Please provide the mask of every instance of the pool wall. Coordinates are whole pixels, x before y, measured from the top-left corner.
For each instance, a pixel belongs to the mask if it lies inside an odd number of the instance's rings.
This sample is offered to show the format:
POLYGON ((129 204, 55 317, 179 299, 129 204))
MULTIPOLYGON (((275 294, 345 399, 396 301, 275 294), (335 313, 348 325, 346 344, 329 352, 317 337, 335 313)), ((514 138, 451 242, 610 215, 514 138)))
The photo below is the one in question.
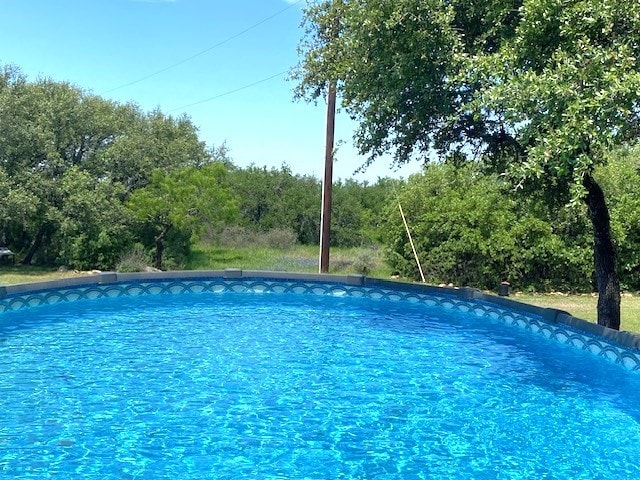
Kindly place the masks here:
POLYGON ((438 287, 365 277, 360 275, 332 275, 226 269, 211 271, 182 271, 139 273, 104 273, 43 282, 6 286, 0 286, 0 312, 84 298, 151 293, 169 293, 192 290, 195 284, 199 292, 207 289, 239 291, 288 291, 332 295, 365 296, 431 304, 438 303, 444 307, 468 311, 516 326, 607 358, 629 370, 640 371, 640 336, 627 332, 613 330, 575 317, 564 311, 525 304, 508 298, 495 296, 470 288, 438 287))

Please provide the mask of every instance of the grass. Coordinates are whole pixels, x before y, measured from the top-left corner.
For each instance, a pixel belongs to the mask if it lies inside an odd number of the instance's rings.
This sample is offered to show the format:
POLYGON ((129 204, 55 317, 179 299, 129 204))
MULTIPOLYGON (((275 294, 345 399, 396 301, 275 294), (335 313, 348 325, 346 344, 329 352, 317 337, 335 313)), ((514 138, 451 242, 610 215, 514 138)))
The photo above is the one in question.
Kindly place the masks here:
MULTIPOLYGON (((311 273, 318 273, 318 247, 297 245, 284 251, 265 247, 247 247, 239 248, 196 245, 184 268, 192 270, 216 270, 228 268, 238 268, 247 270, 288 271, 311 273)), ((391 274, 389 267, 385 265, 378 250, 357 248, 335 248, 331 250, 330 273, 342 274, 359 273, 356 267, 364 262, 370 267, 369 277, 389 278, 391 274)), ((591 295, 535 294, 523 294, 515 293, 511 298, 522 302, 566 311, 577 317, 590 321, 595 322, 597 298, 591 295)), ((0 285, 7 285, 64 278, 87 273, 67 272, 60 272, 54 269, 36 267, 0 265, 0 285)), ((621 329, 640 333, 640 296, 623 293, 621 329)))
MULTIPOLYGON (((583 295, 543 294, 515 294, 512 298, 518 301, 548 308, 554 308, 565 311, 576 317, 584 319, 592 322, 596 322, 597 312, 597 297, 589 294, 583 295)), ((626 293, 622 295, 621 304, 621 330, 623 330, 640 333, 640 296, 626 293)))
POLYGON ((46 268, 33 266, 13 265, 9 266, 5 265, 0 265, 0 286, 52 280, 77 276, 81 274, 86 274, 88 272, 60 271, 56 268, 46 268))
MULTIPOLYGON (((184 267, 188 270, 218 270, 228 268, 238 268, 247 270, 286 271, 309 273, 318 273, 318 246, 307 246, 299 245, 283 250, 264 247, 218 247, 206 245, 195 245, 184 267)), ((341 274, 360 273, 357 266, 365 262, 369 267, 369 276, 388 278, 391 274, 390 268, 383 262, 380 250, 365 248, 331 248, 330 273, 341 274)), ((0 266, 0 286, 70 277, 87 273, 85 272, 60 272, 55 269, 27 266, 0 266)))
MULTIPOLYGON (((308 273, 318 273, 319 247, 298 245, 286 250, 277 250, 265 247, 246 247, 240 248, 197 245, 193 250, 186 264, 186 269, 201 270, 214 270, 228 268, 237 268, 249 270, 278 271, 288 271, 308 273)), ((332 248, 330 259, 330 273, 339 274, 359 273, 357 266, 363 262, 368 264, 370 269, 369 276, 388 278, 391 274, 390 268, 383 262, 380 250, 357 248, 332 248)))

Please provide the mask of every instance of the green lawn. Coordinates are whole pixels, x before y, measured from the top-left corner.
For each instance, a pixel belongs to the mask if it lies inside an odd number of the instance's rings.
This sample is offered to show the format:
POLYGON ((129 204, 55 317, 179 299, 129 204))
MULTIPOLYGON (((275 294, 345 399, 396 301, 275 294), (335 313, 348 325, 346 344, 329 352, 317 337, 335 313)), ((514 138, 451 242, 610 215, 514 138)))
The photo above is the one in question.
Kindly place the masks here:
POLYGON ((57 269, 30 266, 14 265, 10 266, 4 265, 0 265, 0 286, 17 284, 51 280, 72 277, 80 274, 73 271, 62 272, 57 269))
MULTIPOLYGON (((597 306, 597 297, 590 295, 573 295, 551 294, 547 295, 515 294, 511 298, 515 300, 544 307, 553 308, 566 311, 576 317, 595 322, 597 314, 596 310, 597 306)), ((640 296, 628 294, 623 294, 621 302, 621 330, 625 330, 640 333, 640 296)))
MULTIPOLYGON (((313 273, 318 272, 318 247, 298 246, 285 250, 256 247, 252 248, 240 248, 201 246, 196 246, 185 266, 186 269, 199 270, 216 270, 228 268, 239 268, 248 270, 287 271, 313 273)), ((383 263, 378 250, 353 248, 355 249, 332 249, 330 272, 339 274, 358 273, 358 265, 367 264, 370 268, 370 277, 389 278, 391 273, 388 267, 383 263)), ((563 310, 583 319, 595 322, 597 297, 590 295, 538 295, 514 293, 510 298, 526 303, 563 310)), ((69 277, 79 274, 72 272, 60 272, 54 269, 34 267, 0 265, 0 286, 69 277)), ((640 296, 624 294, 622 300, 622 314, 621 329, 640 333, 640 296)))

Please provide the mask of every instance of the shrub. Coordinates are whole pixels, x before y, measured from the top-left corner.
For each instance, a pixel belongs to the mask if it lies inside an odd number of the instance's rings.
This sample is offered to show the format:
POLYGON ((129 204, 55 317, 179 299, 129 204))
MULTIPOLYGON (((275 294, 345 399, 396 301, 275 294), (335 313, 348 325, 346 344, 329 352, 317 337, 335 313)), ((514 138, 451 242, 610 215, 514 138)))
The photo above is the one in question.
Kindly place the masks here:
POLYGON ((377 261, 377 252, 372 249, 363 249, 358 251, 351 266, 353 271, 364 276, 369 275, 376 265, 377 261))
POLYGON ((292 248, 297 244, 297 236, 294 231, 287 229, 273 229, 266 232, 256 235, 254 241, 256 245, 274 249, 285 250, 292 248))
POLYGON ((227 226, 219 233, 211 236, 213 243, 226 247, 233 247, 244 248, 252 245, 254 241, 255 233, 248 228, 235 225, 227 226))
MULTIPOLYGON (((559 212, 551 212, 537 200, 514 194, 509 186, 500 177, 483 174, 474 166, 457 167, 446 165, 431 165, 423 174, 413 176, 399 195, 427 282, 436 284, 445 283, 494 290, 502 280, 509 281, 515 288, 543 290, 558 289, 589 291, 592 286, 592 269, 589 244, 584 235, 562 235, 557 232, 564 228, 559 212)), ((398 274, 418 279, 418 269, 395 201, 388 209, 386 219, 386 258, 398 274)))
POLYGON ((141 244, 136 244, 127 252, 121 255, 116 265, 116 271, 125 273, 130 272, 142 272, 146 270, 151 263, 151 257, 141 244))

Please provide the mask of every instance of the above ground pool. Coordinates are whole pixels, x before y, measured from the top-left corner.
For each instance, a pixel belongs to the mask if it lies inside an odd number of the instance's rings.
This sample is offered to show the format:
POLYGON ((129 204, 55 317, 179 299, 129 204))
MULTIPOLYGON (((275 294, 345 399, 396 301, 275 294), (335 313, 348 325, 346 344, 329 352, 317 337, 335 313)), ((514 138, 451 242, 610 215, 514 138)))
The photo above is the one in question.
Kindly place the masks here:
POLYGON ((223 272, 144 275, 108 275, 30 286, 2 287, 0 294, 0 468, 1 478, 40 479, 396 479, 640 479, 640 361, 638 337, 604 331, 611 339, 575 327, 576 320, 561 312, 521 306, 470 290, 440 289, 351 277, 223 272))

